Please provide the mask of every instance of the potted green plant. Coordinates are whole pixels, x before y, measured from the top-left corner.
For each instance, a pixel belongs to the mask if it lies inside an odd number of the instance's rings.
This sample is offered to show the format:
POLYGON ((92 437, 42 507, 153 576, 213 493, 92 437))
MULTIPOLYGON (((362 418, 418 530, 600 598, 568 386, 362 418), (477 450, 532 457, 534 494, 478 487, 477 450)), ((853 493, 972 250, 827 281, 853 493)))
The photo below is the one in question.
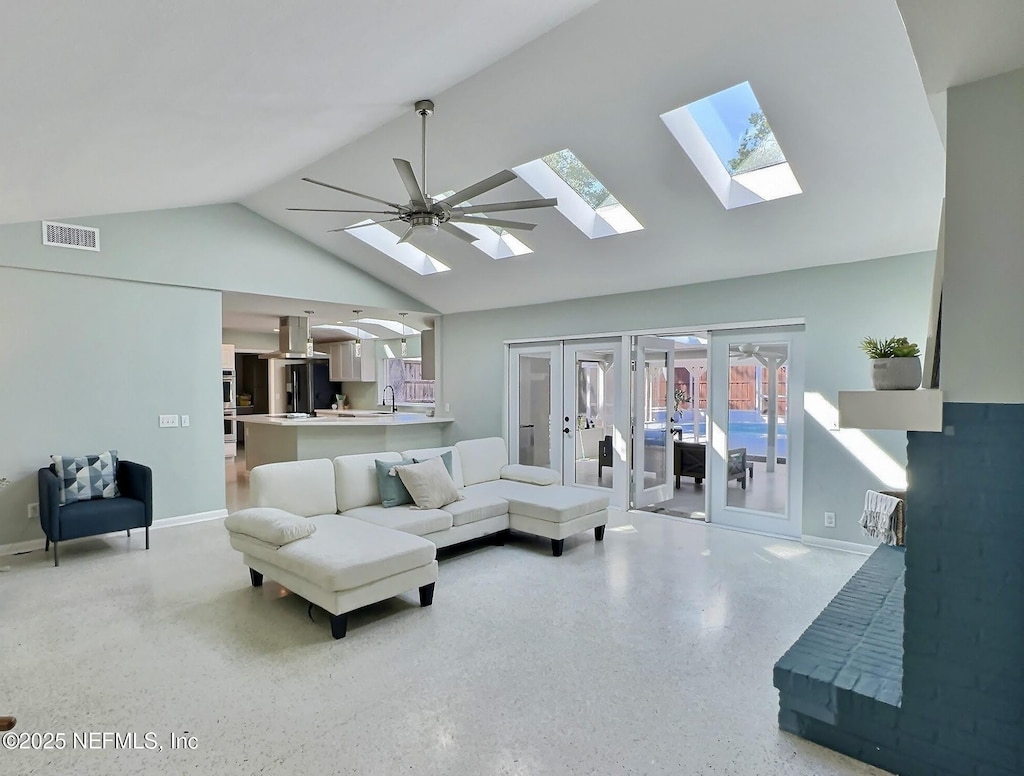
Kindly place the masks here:
POLYGON ((904 337, 893 337, 883 340, 868 337, 862 341, 860 347, 871 358, 872 368, 872 380, 874 388, 878 390, 915 390, 921 385, 922 371, 919 346, 904 337))

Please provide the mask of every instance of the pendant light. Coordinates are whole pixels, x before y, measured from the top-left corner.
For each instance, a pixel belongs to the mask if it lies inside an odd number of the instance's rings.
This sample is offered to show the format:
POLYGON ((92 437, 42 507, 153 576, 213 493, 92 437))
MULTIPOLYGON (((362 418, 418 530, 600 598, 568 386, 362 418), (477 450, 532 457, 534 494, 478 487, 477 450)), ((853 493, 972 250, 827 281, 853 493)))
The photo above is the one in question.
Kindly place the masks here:
MULTIPOLYGON (((357 358, 362 356, 362 352, 361 338, 358 333, 356 341, 354 348, 354 353, 357 358)), ((363 311, 362 309, 353 309, 353 313, 356 315, 357 319, 363 311)), ((357 329, 358 332, 358 326, 357 329)))
POLYGON ((404 320, 408 313, 404 312, 398 314, 402 319, 402 337, 400 343, 400 354, 402 358, 408 356, 408 347, 406 335, 406 328, 404 320))
POLYGON ((307 357, 312 358, 314 351, 314 345, 312 335, 310 318, 315 312, 311 310, 305 310, 307 331, 306 352, 307 357))

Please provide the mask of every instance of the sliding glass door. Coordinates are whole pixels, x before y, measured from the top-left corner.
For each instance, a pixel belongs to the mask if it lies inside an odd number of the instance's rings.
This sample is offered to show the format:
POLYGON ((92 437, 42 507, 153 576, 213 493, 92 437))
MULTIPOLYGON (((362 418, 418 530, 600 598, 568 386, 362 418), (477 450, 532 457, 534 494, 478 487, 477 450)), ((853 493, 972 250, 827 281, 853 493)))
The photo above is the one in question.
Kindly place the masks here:
POLYGON ((796 537, 801 535, 802 512, 803 330, 787 328, 775 330, 721 331, 711 335, 711 419, 707 459, 709 470, 711 522, 764 533, 796 537))

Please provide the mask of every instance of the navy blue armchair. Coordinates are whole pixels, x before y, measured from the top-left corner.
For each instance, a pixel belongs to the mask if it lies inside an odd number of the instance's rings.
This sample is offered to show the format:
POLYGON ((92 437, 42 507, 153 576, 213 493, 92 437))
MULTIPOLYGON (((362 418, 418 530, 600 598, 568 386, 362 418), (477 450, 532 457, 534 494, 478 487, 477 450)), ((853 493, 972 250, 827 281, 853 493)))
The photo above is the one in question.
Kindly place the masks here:
POLYGON ((52 541, 54 552, 54 565, 59 566, 58 546, 61 541, 123 530, 127 530, 129 537, 131 528, 146 528, 146 549, 149 550, 149 529, 152 524, 152 472, 148 466, 121 459, 117 464, 115 476, 120 496, 112 498, 85 500, 59 505, 60 481, 52 466, 38 470, 39 510, 41 526, 46 536, 46 552, 52 541))

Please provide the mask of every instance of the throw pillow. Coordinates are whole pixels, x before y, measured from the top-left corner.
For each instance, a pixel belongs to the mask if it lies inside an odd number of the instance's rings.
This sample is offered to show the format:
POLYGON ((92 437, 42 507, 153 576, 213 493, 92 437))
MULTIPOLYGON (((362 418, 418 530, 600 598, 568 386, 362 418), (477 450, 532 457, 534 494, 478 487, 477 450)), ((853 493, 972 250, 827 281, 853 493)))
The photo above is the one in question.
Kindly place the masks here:
POLYGON ((402 459, 398 461, 375 461, 378 485, 382 506, 388 508, 413 503, 413 499, 397 472, 396 467, 413 463, 413 459, 402 459))
MULTIPOLYGON (((438 456, 444 464, 450 476, 453 476, 453 470, 452 451, 447 451, 439 456, 438 456)), ((413 462, 420 463, 430 459, 413 458, 413 462)))
POLYGON ((78 501, 102 498, 114 498, 120 495, 116 481, 116 471, 118 459, 116 450, 109 450, 101 454, 75 457, 58 455, 51 456, 54 471, 61 485, 59 493, 59 504, 63 505, 78 501))
POLYGON ((280 509, 264 507, 256 507, 238 511, 225 518, 224 524, 228 532, 242 534, 279 547, 310 535, 316 530, 316 526, 311 520, 280 509))
POLYGON ((412 497, 417 507, 424 509, 437 509, 462 498, 459 494, 451 477, 440 458, 433 458, 422 462, 396 467, 399 475, 412 497))

